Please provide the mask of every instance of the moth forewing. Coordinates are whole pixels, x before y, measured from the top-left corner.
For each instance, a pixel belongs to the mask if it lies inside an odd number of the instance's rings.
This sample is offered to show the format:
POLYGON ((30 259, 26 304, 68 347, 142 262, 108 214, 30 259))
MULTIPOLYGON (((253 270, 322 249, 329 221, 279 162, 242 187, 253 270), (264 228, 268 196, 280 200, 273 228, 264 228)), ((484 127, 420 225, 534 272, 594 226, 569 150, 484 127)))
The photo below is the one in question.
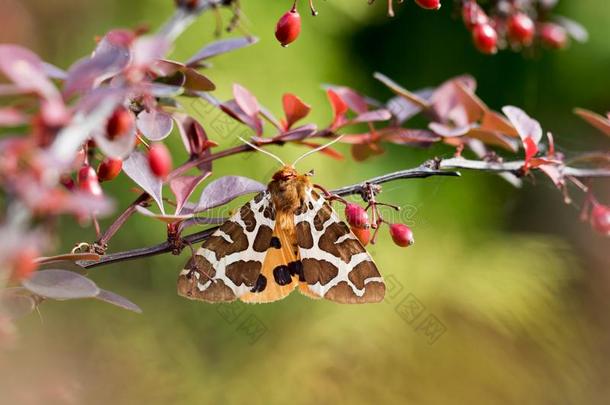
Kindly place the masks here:
POLYGON ((295 226, 306 287, 300 289, 324 298, 341 303, 365 303, 382 301, 385 294, 385 284, 371 256, 345 223, 339 219, 338 215, 326 200, 311 188, 306 191, 306 196, 302 209, 295 214, 295 226))
POLYGON ((227 301, 232 301, 247 293, 255 286, 267 251, 270 245, 275 222, 275 216, 269 192, 259 194, 246 204, 207 239, 197 251, 181 272, 178 281, 178 293, 187 298, 212 302, 227 301))

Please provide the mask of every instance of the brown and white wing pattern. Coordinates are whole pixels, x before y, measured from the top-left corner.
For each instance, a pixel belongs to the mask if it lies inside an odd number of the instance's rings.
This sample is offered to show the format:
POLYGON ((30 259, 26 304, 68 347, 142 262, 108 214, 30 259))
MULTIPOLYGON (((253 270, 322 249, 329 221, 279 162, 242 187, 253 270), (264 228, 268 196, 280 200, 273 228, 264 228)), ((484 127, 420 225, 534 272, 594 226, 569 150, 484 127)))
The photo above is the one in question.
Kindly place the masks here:
POLYGON ((302 264, 304 282, 300 286, 300 291, 307 295, 321 297, 340 303, 366 303, 382 301, 385 293, 385 284, 373 260, 370 255, 344 222, 340 220, 337 214, 326 200, 312 189, 307 189, 304 203, 295 214, 295 225, 300 257, 302 264))
POLYGON ((179 275, 178 284, 178 293, 186 298, 211 302, 232 301, 252 291, 256 291, 260 274, 266 253, 270 246, 275 224, 275 214, 269 192, 262 192, 246 204, 206 240, 189 261, 179 275))

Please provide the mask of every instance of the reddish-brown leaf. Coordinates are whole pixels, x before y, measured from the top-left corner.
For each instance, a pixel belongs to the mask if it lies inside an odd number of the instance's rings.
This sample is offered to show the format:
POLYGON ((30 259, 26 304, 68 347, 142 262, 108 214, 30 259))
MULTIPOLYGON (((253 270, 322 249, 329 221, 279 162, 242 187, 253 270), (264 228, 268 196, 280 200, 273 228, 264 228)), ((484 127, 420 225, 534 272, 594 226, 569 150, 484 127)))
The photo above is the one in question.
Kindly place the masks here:
POLYGON ((286 118, 286 129, 290 129, 292 125, 301 119, 305 118, 309 113, 311 109, 309 105, 304 103, 300 98, 295 95, 290 93, 286 93, 283 97, 283 107, 286 118))
POLYGON ((347 113, 348 107, 344 100, 332 89, 327 89, 327 95, 332 107, 333 111, 333 117, 332 126, 335 127, 341 124, 345 119, 345 114, 347 113))
POLYGON ((585 109, 577 108, 573 111, 576 114, 600 131, 606 135, 610 137, 610 114, 608 118, 591 111, 585 109))

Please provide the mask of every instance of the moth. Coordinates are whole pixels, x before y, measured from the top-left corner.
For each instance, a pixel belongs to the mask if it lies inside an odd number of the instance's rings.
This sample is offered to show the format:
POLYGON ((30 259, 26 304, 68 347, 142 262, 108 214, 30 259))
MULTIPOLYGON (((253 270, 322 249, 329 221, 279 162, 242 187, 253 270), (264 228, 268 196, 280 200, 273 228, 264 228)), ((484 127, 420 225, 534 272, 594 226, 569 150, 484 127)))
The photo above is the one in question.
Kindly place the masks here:
POLYGON ((291 165, 287 165, 274 155, 245 141, 252 147, 270 155, 282 163, 282 167, 272 177, 265 191, 260 193, 247 203, 208 238, 187 263, 178 278, 178 294, 187 298, 215 303, 239 300, 249 303, 267 303, 282 299, 296 289, 306 296, 316 299, 324 298, 339 303, 370 303, 382 301, 385 293, 385 284, 371 256, 345 223, 341 220, 328 201, 314 187, 310 179, 311 174, 300 174, 294 167, 298 161, 310 154, 330 145, 330 143, 305 154, 291 165))

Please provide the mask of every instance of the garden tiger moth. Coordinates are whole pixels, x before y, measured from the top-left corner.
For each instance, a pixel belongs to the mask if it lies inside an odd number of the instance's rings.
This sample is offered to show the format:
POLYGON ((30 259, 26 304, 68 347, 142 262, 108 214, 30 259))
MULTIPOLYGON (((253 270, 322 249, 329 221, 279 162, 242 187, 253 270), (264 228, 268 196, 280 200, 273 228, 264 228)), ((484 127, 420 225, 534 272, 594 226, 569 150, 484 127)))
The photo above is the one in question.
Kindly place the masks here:
MULTIPOLYGON (((300 174, 294 169, 294 165, 285 165, 282 161, 283 167, 274 174, 266 190, 247 203, 208 238, 196 252, 181 272, 178 281, 178 293, 186 298, 211 302, 227 302, 237 300, 250 303, 265 303, 282 299, 296 289, 310 298, 322 298, 341 303, 366 303, 382 301, 385 293, 385 284, 371 256, 323 196, 315 191, 309 174, 300 174)), ((300 159, 321 148, 306 153, 300 159)))

